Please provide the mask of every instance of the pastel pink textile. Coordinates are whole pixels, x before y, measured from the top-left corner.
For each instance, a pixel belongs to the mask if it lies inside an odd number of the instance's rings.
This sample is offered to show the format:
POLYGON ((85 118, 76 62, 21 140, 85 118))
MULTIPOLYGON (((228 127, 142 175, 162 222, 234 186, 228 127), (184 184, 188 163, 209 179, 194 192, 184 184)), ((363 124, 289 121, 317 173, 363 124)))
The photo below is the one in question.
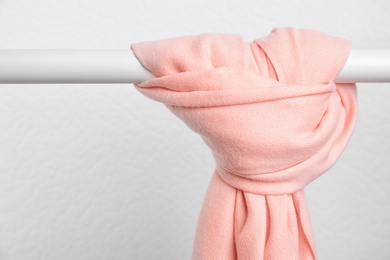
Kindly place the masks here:
POLYGON ((200 135, 212 152, 216 165, 201 211, 194 242, 193 260, 230 260, 237 259, 298 260, 317 259, 303 188, 330 168, 338 159, 351 137, 357 117, 357 93, 355 84, 335 84, 334 80, 346 62, 351 48, 351 41, 313 30, 288 27, 273 29, 269 36, 248 43, 238 34, 208 33, 132 44, 131 48, 140 61, 156 77, 133 85, 145 96, 162 103, 191 129, 200 135))

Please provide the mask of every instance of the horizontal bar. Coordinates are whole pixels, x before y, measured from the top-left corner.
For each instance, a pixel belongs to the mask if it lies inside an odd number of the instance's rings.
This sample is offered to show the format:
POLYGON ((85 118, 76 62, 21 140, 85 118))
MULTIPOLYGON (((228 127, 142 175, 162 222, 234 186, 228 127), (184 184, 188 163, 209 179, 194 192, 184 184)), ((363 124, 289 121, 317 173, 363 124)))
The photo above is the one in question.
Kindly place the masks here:
POLYGON ((153 77, 153 74, 146 70, 141 64, 135 56, 132 50, 0 50, 0 84, 52 84, 63 83, 67 84, 106 83, 131 83, 140 82, 148 78, 153 77))
MULTIPOLYGON (((68 84, 125 83, 138 83, 155 76, 152 73, 145 69, 136 57, 131 49, 125 50, 0 50, 0 84, 59 84, 63 83, 68 84)), ((390 50, 351 50, 349 57, 344 67, 335 80, 338 83, 377 82, 390 82, 390 50)))
POLYGON ((378 82, 390 82, 390 49, 385 50, 363 49, 357 50, 351 50, 348 59, 345 64, 342 70, 338 75, 335 80, 335 82, 339 83, 378 82))

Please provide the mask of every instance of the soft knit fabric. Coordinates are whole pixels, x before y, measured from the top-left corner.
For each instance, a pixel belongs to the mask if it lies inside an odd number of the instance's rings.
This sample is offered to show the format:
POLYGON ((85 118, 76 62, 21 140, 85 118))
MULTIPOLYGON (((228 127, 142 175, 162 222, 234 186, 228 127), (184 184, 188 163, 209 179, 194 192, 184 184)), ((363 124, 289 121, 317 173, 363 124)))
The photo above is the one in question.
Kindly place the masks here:
POLYGON ((283 260, 306 260, 317 259, 303 187, 328 170, 340 156, 351 137, 357 116, 357 96, 355 84, 335 84, 334 80, 346 62, 351 46, 351 41, 313 30, 287 27, 273 29, 269 36, 249 43, 237 34, 209 33, 132 44, 131 48, 144 67, 156 76, 134 85, 144 95, 156 101, 161 102, 190 128, 201 136, 212 152, 216 165, 201 211, 194 242, 193 260, 248 260, 252 259, 283 260))

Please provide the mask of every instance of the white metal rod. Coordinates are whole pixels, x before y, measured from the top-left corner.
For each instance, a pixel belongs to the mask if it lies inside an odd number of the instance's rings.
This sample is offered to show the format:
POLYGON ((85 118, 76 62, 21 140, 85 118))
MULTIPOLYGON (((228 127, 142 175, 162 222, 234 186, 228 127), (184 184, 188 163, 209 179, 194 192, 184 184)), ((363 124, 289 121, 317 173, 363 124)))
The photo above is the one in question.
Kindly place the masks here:
MULTIPOLYGON (((135 56, 132 50, 126 50, 0 50, 0 84, 54 84, 63 83, 67 84, 108 83, 138 83, 155 76, 152 73, 146 70, 135 56)), ((337 77, 335 81, 339 83, 378 82, 390 82, 390 50, 351 50, 348 60, 342 70, 337 77)))
POLYGON ((390 49, 384 50, 376 50, 365 49, 361 50, 351 50, 347 61, 342 70, 336 78, 335 82, 342 83, 372 82, 390 82, 390 49))
POLYGON ((132 83, 139 82, 154 76, 144 68, 135 56, 132 50, 0 50, 0 84, 52 84, 63 83, 67 84, 86 83, 132 83))

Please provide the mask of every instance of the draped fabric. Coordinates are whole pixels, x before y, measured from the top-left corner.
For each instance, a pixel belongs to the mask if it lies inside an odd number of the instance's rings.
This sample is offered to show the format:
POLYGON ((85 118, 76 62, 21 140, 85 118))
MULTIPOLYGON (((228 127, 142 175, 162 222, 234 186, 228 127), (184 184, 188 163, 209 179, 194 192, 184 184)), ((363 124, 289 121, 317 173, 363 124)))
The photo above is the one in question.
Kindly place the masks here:
POLYGON ((316 252, 303 187, 331 168, 340 156, 350 139, 354 128, 357 114, 357 93, 355 84, 336 84, 334 80, 346 62, 351 48, 351 41, 313 30, 288 27, 275 29, 266 37, 247 42, 238 34, 208 33, 131 44, 131 48, 144 67, 156 77, 134 84, 135 88, 148 98, 162 103, 191 129, 200 136, 211 150, 216 164, 199 217, 194 242, 192 259, 197 260, 241 260, 256 259, 279 260, 307 260, 316 259, 316 252))

